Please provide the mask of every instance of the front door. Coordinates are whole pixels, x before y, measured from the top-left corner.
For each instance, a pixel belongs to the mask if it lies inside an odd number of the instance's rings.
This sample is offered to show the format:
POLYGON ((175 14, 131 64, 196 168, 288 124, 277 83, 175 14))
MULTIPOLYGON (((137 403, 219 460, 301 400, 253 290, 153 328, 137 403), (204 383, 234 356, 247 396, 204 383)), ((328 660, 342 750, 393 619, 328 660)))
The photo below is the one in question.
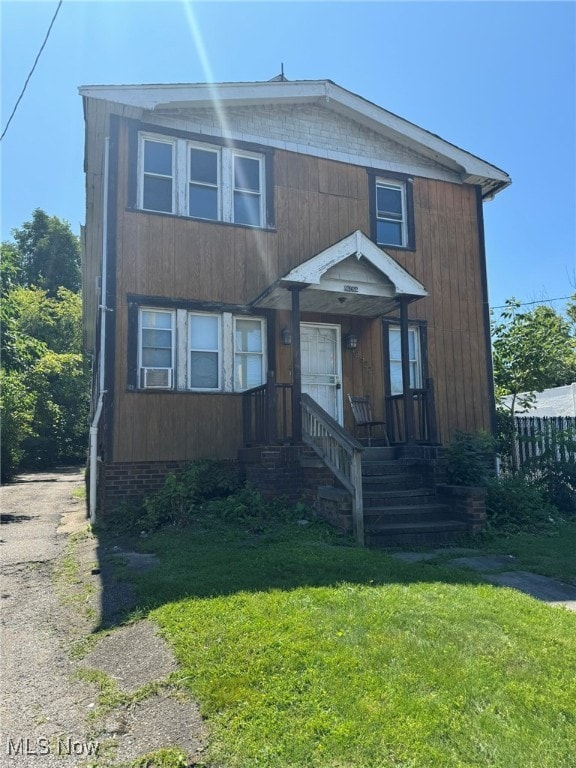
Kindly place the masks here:
POLYGON ((342 411, 340 327, 336 325, 301 323, 301 360, 302 390, 315 400, 321 407, 339 423, 343 424, 342 411))

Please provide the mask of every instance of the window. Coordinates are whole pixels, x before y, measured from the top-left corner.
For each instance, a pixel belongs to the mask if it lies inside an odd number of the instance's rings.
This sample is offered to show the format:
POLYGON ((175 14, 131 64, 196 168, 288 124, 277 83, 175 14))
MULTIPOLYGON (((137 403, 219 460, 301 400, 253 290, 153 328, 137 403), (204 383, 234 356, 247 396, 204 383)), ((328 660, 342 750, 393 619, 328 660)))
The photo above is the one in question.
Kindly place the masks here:
POLYGON ((249 156, 233 155, 233 222, 253 226, 261 226, 262 217, 261 172, 262 163, 260 158, 249 156))
POLYGON ((376 184, 376 240, 377 244, 397 246, 405 246, 407 242, 406 212, 405 189, 403 184, 395 182, 377 179, 376 184))
POLYGON ((139 357, 140 387, 165 389, 173 387, 174 357, 174 313, 170 311, 143 309, 140 314, 139 335, 139 357))
POLYGON ((263 155, 231 148, 199 143, 180 138, 168 139, 152 134, 140 134, 140 175, 138 205, 143 210, 170 213, 207 220, 229 222, 255 227, 265 227, 265 160, 263 155))
MULTIPOLYGON (((396 395, 403 393, 402 359, 400 329, 398 326, 389 326, 389 358, 390 372, 391 394, 396 395)), ((416 326, 410 326, 408 330, 409 363, 410 369, 410 388, 415 389, 422 387, 420 344, 419 328, 416 326)))
POLYGON ((265 381, 266 362, 265 355, 265 320, 255 317, 235 317, 231 312, 215 313, 194 311, 184 308, 171 310, 142 307, 132 303, 133 323, 129 323, 129 349, 134 350, 129 366, 128 389, 173 389, 178 391, 227 392, 239 392, 259 386, 265 381), (138 330, 138 349, 136 358, 136 326, 138 330))
POLYGON ((142 192, 142 207, 148 210, 173 213, 173 142, 144 139, 142 147, 143 158, 142 163, 143 169, 142 192))
POLYGON ((264 379, 263 361, 264 363, 263 346, 262 321, 258 319, 235 319, 234 346, 234 389, 240 391, 258 386, 263 383, 264 379))
POLYGON ((219 192, 219 155, 217 151, 204 149, 192 145, 190 149, 189 170, 188 211, 190 216, 217 221, 220 217, 219 192))
POLYGON ((220 383, 220 318, 216 315, 196 314, 190 313, 189 318, 189 332, 190 350, 189 373, 189 389, 219 389, 220 383))

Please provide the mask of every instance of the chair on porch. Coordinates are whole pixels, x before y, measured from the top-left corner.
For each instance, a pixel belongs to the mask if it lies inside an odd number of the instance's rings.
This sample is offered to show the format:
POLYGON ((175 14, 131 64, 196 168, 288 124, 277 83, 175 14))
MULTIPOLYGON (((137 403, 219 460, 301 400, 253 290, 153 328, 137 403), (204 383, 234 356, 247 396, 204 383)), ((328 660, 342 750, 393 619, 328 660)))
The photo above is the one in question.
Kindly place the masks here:
POLYGON ((355 422, 355 434, 359 427, 366 427, 368 435, 368 445, 371 446, 372 438, 372 431, 373 427, 378 426, 384 427, 383 432, 383 438, 388 447, 389 441, 387 433, 385 429, 386 425, 385 421, 374 420, 371 407, 369 396, 353 396, 348 393, 348 397, 355 422))

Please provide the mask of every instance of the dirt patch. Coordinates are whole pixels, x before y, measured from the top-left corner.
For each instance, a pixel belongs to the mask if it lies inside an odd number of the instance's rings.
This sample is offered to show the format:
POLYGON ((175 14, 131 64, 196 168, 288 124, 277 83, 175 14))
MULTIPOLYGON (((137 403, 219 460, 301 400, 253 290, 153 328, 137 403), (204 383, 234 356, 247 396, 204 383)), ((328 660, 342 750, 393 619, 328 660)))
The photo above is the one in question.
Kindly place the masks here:
POLYGON ((23 768, 77 767, 87 760, 93 768, 115 768, 161 748, 178 747, 187 753, 190 766, 200 762, 206 741, 206 730, 195 704, 173 685, 178 666, 168 646, 148 620, 122 624, 136 602, 135 589, 117 578, 114 564, 119 554, 129 568, 153 568, 155 563, 139 554, 104 548, 88 530, 84 501, 73 498, 72 492, 83 487, 83 475, 77 468, 66 468, 61 472, 29 474, 0 489, 0 501, 5 522, 1 528, 0 557, 2 576, 1 664, 2 735, 0 745, 0 767, 23 768), (116 699, 103 700, 102 691, 106 684, 120 692, 116 699))

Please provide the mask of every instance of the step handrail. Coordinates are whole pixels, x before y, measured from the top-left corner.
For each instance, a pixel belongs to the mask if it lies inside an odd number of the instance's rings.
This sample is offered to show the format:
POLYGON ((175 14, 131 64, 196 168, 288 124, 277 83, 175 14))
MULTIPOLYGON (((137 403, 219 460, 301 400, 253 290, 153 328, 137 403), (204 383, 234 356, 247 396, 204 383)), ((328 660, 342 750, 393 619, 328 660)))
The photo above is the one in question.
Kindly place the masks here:
POLYGON ((361 458, 364 447, 344 429, 306 393, 301 394, 302 422, 302 440, 313 449, 352 496, 352 515, 355 540, 363 547, 364 543, 364 523, 361 458))

